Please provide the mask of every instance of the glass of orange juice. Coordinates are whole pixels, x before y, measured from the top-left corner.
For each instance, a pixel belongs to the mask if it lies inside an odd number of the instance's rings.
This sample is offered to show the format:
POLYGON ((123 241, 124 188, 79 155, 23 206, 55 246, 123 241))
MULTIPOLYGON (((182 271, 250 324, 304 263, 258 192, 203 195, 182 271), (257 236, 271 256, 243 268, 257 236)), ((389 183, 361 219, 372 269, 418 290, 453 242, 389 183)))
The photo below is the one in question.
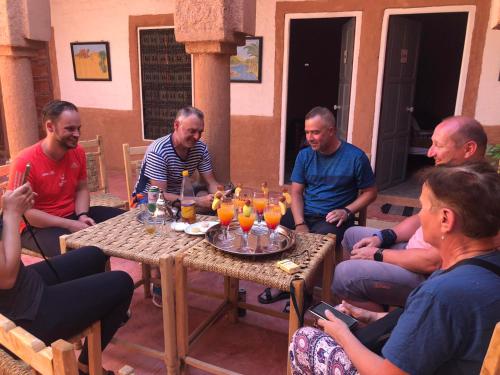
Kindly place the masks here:
POLYGON ((248 213, 245 216, 245 212, 241 212, 239 213, 238 214, 238 221, 240 225, 240 227, 243 233, 242 238, 242 244, 241 249, 249 252, 250 251, 254 251, 248 245, 248 235, 254 223, 255 219, 256 216, 254 212, 248 213))
POLYGON ((255 211, 257 215, 257 224, 252 230, 253 234, 260 235, 267 233, 267 229, 262 225, 262 219, 265 208, 268 202, 268 198, 267 195, 261 192, 254 192, 253 197, 253 206, 255 211))
POLYGON ((235 237, 228 232, 228 228, 234 216, 234 208, 233 199, 226 197, 222 197, 220 206, 217 210, 217 214, 222 228, 222 233, 218 237, 221 245, 229 244, 232 239, 235 237))
POLYGON ((278 203, 278 200, 271 198, 266 206, 264 210, 264 219, 269 230, 269 248, 278 248, 276 240, 278 236, 276 233, 276 229, 280 222, 282 215, 281 210, 278 203))

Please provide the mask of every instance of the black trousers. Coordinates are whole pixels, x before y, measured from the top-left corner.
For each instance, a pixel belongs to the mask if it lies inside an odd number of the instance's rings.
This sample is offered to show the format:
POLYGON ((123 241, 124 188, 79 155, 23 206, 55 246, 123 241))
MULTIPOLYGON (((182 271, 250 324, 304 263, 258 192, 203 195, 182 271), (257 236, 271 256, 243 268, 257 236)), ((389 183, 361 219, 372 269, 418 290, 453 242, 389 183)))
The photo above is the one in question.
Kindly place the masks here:
MULTIPOLYGON (((55 227, 37 228, 33 227, 33 233, 44 253, 48 258, 61 254, 59 239, 60 235, 70 234, 71 232, 65 228, 55 227)), ((116 208, 101 206, 94 206, 89 208, 89 216, 97 223, 99 223, 124 213, 126 211, 116 208)), ((21 235, 21 244, 23 247, 39 253, 39 250, 30 232, 25 228, 21 235)), ((65 218, 75 220, 78 218, 73 214, 65 218)))
MULTIPOLYGON (((326 222, 325 217, 327 215, 304 215, 304 219, 311 233, 324 234, 332 233, 336 235, 336 246, 340 246, 342 240, 345 232, 348 228, 354 225, 354 218, 351 218, 345 222, 339 227, 337 227, 337 223, 330 223, 326 222)), ((280 224, 290 229, 295 229, 295 224, 291 210, 292 209, 287 209, 286 214, 282 218, 280 224)))
MULTIPOLYGON (((122 271, 104 272, 107 257, 98 247, 84 247, 50 259, 62 282, 58 282, 56 277, 45 261, 28 266, 39 274, 46 285, 37 314, 34 320, 19 320, 14 322, 49 345, 57 339, 68 339, 74 336, 97 321, 101 321, 101 342, 103 350, 120 326, 128 319, 127 314, 134 289, 133 281, 127 273, 122 271)), ((87 341, 86 341, 78 361, 88 364, 87 341)))

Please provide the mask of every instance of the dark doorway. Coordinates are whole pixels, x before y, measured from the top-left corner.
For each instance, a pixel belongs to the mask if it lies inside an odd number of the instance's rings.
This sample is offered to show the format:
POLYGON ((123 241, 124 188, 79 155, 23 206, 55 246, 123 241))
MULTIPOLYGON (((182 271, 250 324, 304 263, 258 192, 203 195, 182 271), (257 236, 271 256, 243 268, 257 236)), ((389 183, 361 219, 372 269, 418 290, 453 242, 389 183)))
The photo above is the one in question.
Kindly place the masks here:
POLYGON ((416 171, 427 165, 432 165, 433 161, 425 156, 430 145, 433 129, 443 119, 454 114, 464 46, 468 14, 464 12, 391 16, 389 20, 389 26, 385 65, 377 150, 376 175, 379 189, 390 188, 412 178, 416 171))
MULTIPOLYGON (((284 182, 289 183, 295 160, 298 152, 305 144, 304 128, 304 117, 314 106, 323 106, 331 109, 339 121, 339 116, 344 117, 342 122, 348 124, 349 102, 339 105, 340 101, 350 99, 350 82, 352 74, 352 57, 353 53, 355 18, 342 18, 292 19, 290 25, 290 33, 288 82, 286 120, 286 137, 284 182), (340 107, 339 111, 333 109, 340 107), (347 70, 343 65, 348 66, 347 70)), ((347 124, 342 137, 347 134, 347 124)))

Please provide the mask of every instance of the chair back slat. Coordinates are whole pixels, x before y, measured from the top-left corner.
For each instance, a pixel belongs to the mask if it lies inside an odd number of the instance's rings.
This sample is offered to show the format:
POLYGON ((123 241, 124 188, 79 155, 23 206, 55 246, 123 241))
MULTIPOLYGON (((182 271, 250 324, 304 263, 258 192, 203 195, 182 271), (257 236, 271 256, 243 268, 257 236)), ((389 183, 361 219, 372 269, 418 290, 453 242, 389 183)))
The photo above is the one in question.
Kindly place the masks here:
POLYGON ((123 144, 123 153, 125 174, 126 180, 127 195, 130 200, 135 184, 140 173, 143 157, 147 150, 148 146, 142 146, 130 147, 128 143, 123 144))
POLYGON ((81 141, 79 143, 85 151, 87 162, 87 171, 89 191, 92 192, 101 192, 108 193, 109 191, 106 168, 105 163, 103 139, 100 135, 96 135, 96 139, 81 141))

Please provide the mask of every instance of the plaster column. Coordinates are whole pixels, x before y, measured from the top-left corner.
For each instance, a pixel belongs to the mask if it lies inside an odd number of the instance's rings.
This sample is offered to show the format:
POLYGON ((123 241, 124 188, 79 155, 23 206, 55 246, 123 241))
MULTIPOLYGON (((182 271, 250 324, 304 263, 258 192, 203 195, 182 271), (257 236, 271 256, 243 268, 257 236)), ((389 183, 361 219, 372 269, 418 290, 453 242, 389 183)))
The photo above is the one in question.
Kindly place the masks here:
POLYGON ((10 157, 14 158, 19 151, 37 142, 38 136, 37 118, 31 62, 27 56, 18 57, 13 55, 7 56, 0 56, 0 80, 6 129, 8 140, 10 157))
POLYGON ((205 113, 205 129, 204 138, 207 144, 213 160, 215 176, 217 180, 224 183, 230 181, 230 158, 229 154, 230 146, 230 92, 229 69, 229 55, 217 54, 194 54, 194 104, 205 113))
POLYGON ((230 181, 230 71, 229 66, 230 56, 236 54, 236 45, 244 45, 244 34, 255 34, 255 0, 176 0, 174 17, 176 41, 185 43, 187 53, 193 55, 194 67, 194 105, 205 113, 205 132, 204 137, 213 160, 214 172, 217 180, 225 183, 230 181))
POLYGON ((50 22, 50 0, 3 0, 0 12, 0 80, 3 110, 5 117, 6 131, 9 147, 10 158, 14 158, 20 150, 38 141, 38 135, 37 118, 32 71, 29 57, 34 56, 36 49, 42 46, 41 42, 46 42, 50 40, 51 33, 50 22))

